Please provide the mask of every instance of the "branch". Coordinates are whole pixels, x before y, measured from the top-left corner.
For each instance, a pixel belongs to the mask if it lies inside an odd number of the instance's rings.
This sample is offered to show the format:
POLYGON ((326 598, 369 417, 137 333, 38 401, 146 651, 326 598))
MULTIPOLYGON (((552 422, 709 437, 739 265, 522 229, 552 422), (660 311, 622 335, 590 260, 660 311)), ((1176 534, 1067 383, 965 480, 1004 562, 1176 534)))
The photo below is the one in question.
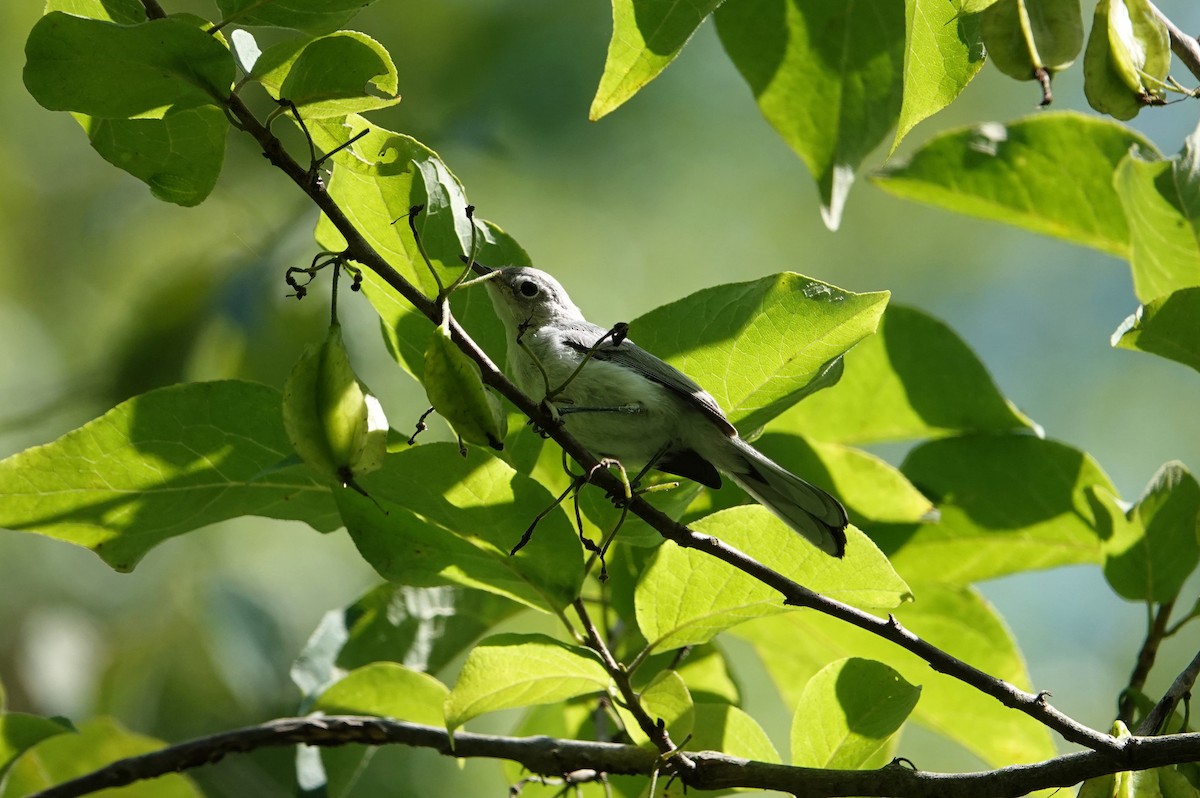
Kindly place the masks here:
POLYGON ((1146 636, 1139 653, 1127 686, 1120 699, 1117 718, 1127 725, 1131 724, 1136 707, 1136 694, 1142 691, 1156 659, 1158 649, 1166 634, 1168 621, 1174 606, 1174 599, 1161 605, 1151 621, 1146 636))
POLYGON ((1171 50, 1197 79, 1200 79, 1200 41, 1184 32, 1177 26, 1155 5, 1151 2, 1150 7, 1156 18, 1164 24, 1169 34, 1171 50))
MULTIPOLYGON (((36 793, 28 798, 72 798, 217 762, 229 753, 242 753, 261 748, 296 745, 322 746, 399 744, 436 750, 443 755, 461 758, 493 758, 514 761, 539 774, 559 776, 586 768, 609 774, 648 775, 661 762, 655 751, 631 745, 538 737, 513 737, 457 732, 451 737, 443 728, 371 717, 332 716, 282 719, 199 738, 115 762, 83 776, 36 793)), ((704 790, 744 787, 816 798, 907 795, 916 798, 1014 798, 1047 787, 1066 787, 1086 779, 1126 770, 1142 770, 1200 758, 1200 733, 1152 737, 1127 737, 1120 756, 1114 757, 1092 751, 1068 754, 1034 764, 1018 765, 991 771, 954 774, 918 771, 893 763, 877 770, 845 771, 795 767, 742 759, 712 752, 690 754, 696 769, 678 775, 689 787, 704 790)))
POLYGON ((1190 695, 1191 690, 1200 674, 1200 651, 1179 675, 1163 697, 1143 720, 1135 733, 1140 734, 1154 734, 1158 732, 1180 701, 1190 695))
MULTIPOLYGON (((885 620, 813 592, 715 538, 695 532, 671 518, 638 495, 626 504, 629 510, 678 546, 700 550, 725 562, 780 592, 788 605, 814 609, 887 639, 927 661, 934 669, 965 682, 1009 706, 1030 715, 1071 741, 1098 751, 1118 751, 1123 746, 1116 738, 1085 726, 1050 706, 1045 693, 1031 694, 979 670, 924 641, 892 619, 885 620)), ((231 113, 245 130, 259 142, 266 157, 303 189, 347 241, 346 256, 370 269, 435 324, 441 320, 435 303, 406 280, 373 249, 309 170, 299 165, 285 150, 282 144, 253 114, 237 95, 231 95, 227 102, 231 113)), ((516 387, 452 318, 451 335, 457 346, 480 366, 483 381, 505 397, 560 445, 586 471, 593 473, 593 482, 615 497, 625 495, 620 481, 606 469, 598 468, 599 461, 570 435, 555 418, 516 387)))

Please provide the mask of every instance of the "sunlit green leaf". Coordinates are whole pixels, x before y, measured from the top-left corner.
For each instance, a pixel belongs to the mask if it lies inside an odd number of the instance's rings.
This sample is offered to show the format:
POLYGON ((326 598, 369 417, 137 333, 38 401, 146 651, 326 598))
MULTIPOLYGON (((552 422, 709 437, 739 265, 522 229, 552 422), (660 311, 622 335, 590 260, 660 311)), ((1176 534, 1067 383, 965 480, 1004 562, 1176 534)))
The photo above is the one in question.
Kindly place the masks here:
MULTIPOLYGON (((908 682, 922 685, 921 699, 912 714, 913 721, 956 742, 993 767, 1040 760, 1055 755, 1055 747, 1046 728, 1036 720, 1008 708, 967 684, 931 669, 927 663, 879 637, 819 613, 790 613, 748 622, 733 633, 751 641, 790 709, 796 709, 804 685, 817 671, 831 662, 853 656, 878 660, 895 669, 908 682)), ((924 585, 915 587, 915 599, 894 611, 899 621, 920 637, 994 676, 1007 680, 1022 689, 1030 689, 1029 677, 1013 639, 1000 615, 972 588, 952 588, 924 585)))
POLYGON ((904 73, 904 8, 892 0, 848 0, 830 3, 825 0, 728 0, 715 13, 718 33, 727 53, 750 86, 762 113, 793 150, 801 157, 818 184, 825 223, 833 230, 839 225, 846 197, 862 160, 885 138, 899 117, 904 73))
POLYGON ((666 3, 655 0, 613 0, 613 30, 603 74, 588 116, 594 122, 617 108, 658 75, 679 53, 698 27, 723 0, 684 0, 666 3))
POLYGON ((543 635, 505 634, 485 639, 470 652, 445 705, 446 724, 451 731, 474 717, 496 710, 559 702, 575 696, 605 691, 611 681, 598 657, 588 649, 569 645, 543 635))
POLYGON ((45 13, 60 11, 87 18, 108 21, 123 25, 133 25, 146 21, 147 17, 144 4, 139 0, 48 0, 45 5, 45 13))
POLYGON ((845 443, 858 443, 925 438, 963 431, 1004 431, 1035 427, 1004 398, 980 360, 965 342, 943 323, 917 309, 893 304, 884 313, 877 333, 861 342, 846 358, 846 370, 838 385, 807 398, 773 423, 772 430, 795 430, 810 438, 845 443))
POLYGON ((825 666, 806 683, 795 708, 791 736, 791 764, 800 767, 854 769, 863 768, 899 729, 917 704, 922 689, 909 683, 891 667, 878 661, 850 657, 825 666))
POLYGON ((372 4, 375 0, 216 0, 225 24, 233 23, 246 26, 267 26, 292 28, 316 35, 332 32, 342 27, 362 9, 372 4))
MULTIPOLYGON (((58 735, 74 731, 70 724, 60 720, 22 713, 0 713, 0 783, 2 783, 4 775, 24 752, 46 739, 58 735)), ((0 710, 4 706, 0 694, 0 710)))
POLYGON ((347 529, 363 557, 386 579, 414 586, 454 584, 485 590, 545 611, 559 610, 577 596, 584 575, 581 543, 561 509, 553 511, 539 522, 530 542, 515 555, 508 554, 537 515, 551 506, 553 498, 543 486, 476 448, 463 458, 454 444, 433 442, 388 456, 383 469, 359 480, 370 499, 346 489, 335 493, 347 529))
MULTIPOLYGON (((703 553, 675 546, 659 547, 637 585, 635 603, 639 629, 654 648, 662 650, 706 642, 721 631, 749 619, 789 611, 778 592, 729 565, 703 553)), ((854 528, 849 528, 845 559, 833 559, 803 540, 767 510, 754 504, 717 512, 690 525, 696 531, 716 537, 806 587, 844 602, 865 607, 894 608, 908 598, 908 589, 871 542, 854 528)))
MULTIPOLYGON (((688 689, 680 675, 674 671, 668 670, 657 675, 650 683, 638 691, 642 707, 654 722, 662 722, 672 740, 680 742, 688 738, 693 732, 695 721, 694 703, 688 689)), ((616 708, 631 739, 638 745, 647 745, 650 740, 627 708, 617 704, 616 708)))
POLYGON ((971 435, 928 442, 912 450, 900 469, 924 493, 937 503, 941 522, 876 536, 899 573, 913 582, 964 584, 1011 573, 1066 564, 1099 562, 1101 554, 1093 510, 1087 497, 1087 489, 1094 486, 1115 492, 1107 476, 1087 454, 1064 444, 1026 435, 971 435))
POLYGON ((1150 352, 1200 370, 1200 286, 1180 290, 1162 298, 1147 303, 1130 316, 1113 335, 1113 344, 1124 348, 1150 352))
POLYGON ((738 707, 726 704, 697 702, 694 707, 695 718, 694 733, 687 746, 687 750, 715 750, 730 756, 770 763, 781 763, 780 756, 766 733, 753 717, 738 707))
POLYGON ((373 715, 435 726, 444 726, 444 705, 449 692, 448 688, 433 677, 392 662, 379 662, 366 665, 352 671, 330 686, 317 697, 311 710, 333 715, 373 715))
MULTIPOLYGON (((5 798, 19 798, 86 774, 121 759, 151 752, 164 747, 163 742, 125 730, 115 720, 100 717, 81 724, 78 733, 62 734, 46 740, 20 758, 10 771, 1 795, 5 798)), ((169 774, 150 780, 137 781, 119 790, 122 798, 201 798, 202 794, 186 776, 169 774)))
POLYGON ((116 570, 131 570, 147 551, 165 539, 223 520, 245 515, 301 520, 324 532, 340 526, 327 487, 301 466, 275 470, 292 453, 282 425, 279 393, 271 388, 249 382, 223 381, 162 388, 129 400, 55 442, 19 453, 0 462, 0 526, 41 534, 89 548, 116 570))
POLYGON ((630 338, 640 346, 682 370, 710 392, 738 428, 747 433, 763 425, 806 395, 809 383, 822 374, 828 363, 874 331, 890 295, 886 292, 854 294, 794 273, 782 273, 750 282, 708 288, 654 310, 630 322, 630 338))
POLYGON ((945 132, 931 139, 906 163, 886 168, 872 179, 887 192, 968 215, 999 221, 1125 257, 1129 256, 1129 229, 1111 178, 1117 165, 1133 144, 1155 153, 1153 145, 1136 132, 1107 120, 1065 112, 1040 114, 1005 125, 992 122, 945 132))
POLYGON ((965 12, 965 0, 906 0, 906 42, 904 50, 903 97, 897 129, 892 145, 893 152, 905 136, 920 122, 948 106, 974 78, 984 64, 984 50, 980 32, 978 15, 965 12))
POLYGON ((1200 130, 1188 136, 1180 153, 1170 160, 1157 158, 1155 153, 1140 153, 1135 148, 1119 163, 1113 182, 1129 222, 1131 237, 1131 262, 1135 292, 1143 303, 1148 303, 1180 289, 1200 285, 1200 130))
POLYGON ((396 67, 386 49, 371 37, 352 31, 340 31, 323 37, 290 39, 271 47, 257 59, 252 76, 261 82, 274 98, 292 101, 305 121, 320 118, 339 117, 389 106, 399 101, 396 67))

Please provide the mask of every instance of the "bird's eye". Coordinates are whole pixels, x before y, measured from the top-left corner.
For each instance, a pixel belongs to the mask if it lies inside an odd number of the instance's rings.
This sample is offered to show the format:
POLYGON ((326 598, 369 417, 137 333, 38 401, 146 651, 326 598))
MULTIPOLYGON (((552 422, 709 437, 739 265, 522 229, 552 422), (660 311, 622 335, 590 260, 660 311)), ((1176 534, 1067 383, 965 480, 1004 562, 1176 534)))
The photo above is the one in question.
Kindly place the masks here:
POLYGON ((526 280, 518 286, 518 289, 522 295, 528 298, 534 298, 539 292, 539 287, 535 282, 526 280))

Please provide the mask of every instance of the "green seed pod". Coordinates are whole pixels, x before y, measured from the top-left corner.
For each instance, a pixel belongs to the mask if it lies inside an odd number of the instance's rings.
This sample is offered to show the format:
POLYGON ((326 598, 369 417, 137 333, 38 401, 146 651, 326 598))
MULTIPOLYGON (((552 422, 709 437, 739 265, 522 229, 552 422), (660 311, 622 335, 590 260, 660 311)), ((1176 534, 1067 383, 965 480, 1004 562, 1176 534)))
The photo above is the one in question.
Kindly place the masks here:
POLYGON ((332 324, 324 342, 307 348, 295 365, 285 385, 283 403, 283 418, 286 431, 296 452, 305 463, 320 473, 346 486, 356 477, 381 468, 386 449, 388 424, 379 402, 357 378, 352 368, 342 338, 341 325, 332 324))
POLYGON ((483 384, 478 366, 453 343, 447 330, 439 325, 433 332, 425 353, 423 382, 431 405, 448 422, 463 441, 477 445, 486 445, 498 450, 502 449, 507 427, 507 417, 497 397, 487 390, 483 384))
POLYGON ((1122 120, 1133 119, 1143 106, 1163 96, 1162 83, 1168 72, 1170 61, 1169 35, 1165 27, 1153 14, 1145 0, 1100 0, 1096 7, 1084 59, 1085 94, 1090 105, 1096 110, 1122 120))
POLYGON ((980 30, 988 56, 1002 73, 1019 80, 1033 80, 1037 69, 1044 69, 1051 73, 1067 68, 1079 54, 1083 41, 1082 17, 1078 0, 997 0, 982 12, 980 30))

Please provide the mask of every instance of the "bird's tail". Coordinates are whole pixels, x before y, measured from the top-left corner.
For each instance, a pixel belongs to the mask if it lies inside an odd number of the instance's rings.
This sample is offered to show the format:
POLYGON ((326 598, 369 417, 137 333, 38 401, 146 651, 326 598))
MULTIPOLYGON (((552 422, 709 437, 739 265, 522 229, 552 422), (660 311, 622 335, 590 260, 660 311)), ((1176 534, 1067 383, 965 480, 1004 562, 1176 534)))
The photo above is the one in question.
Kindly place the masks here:
POLYGON ((845 530, 848 520, 845 508, 838 500, 823 490, 794 475, 739 438, 733 438, 741 463, 726 470, 730 478, 744 490, 820 549, 840 559, 844 554, 846 539, 845 530))

